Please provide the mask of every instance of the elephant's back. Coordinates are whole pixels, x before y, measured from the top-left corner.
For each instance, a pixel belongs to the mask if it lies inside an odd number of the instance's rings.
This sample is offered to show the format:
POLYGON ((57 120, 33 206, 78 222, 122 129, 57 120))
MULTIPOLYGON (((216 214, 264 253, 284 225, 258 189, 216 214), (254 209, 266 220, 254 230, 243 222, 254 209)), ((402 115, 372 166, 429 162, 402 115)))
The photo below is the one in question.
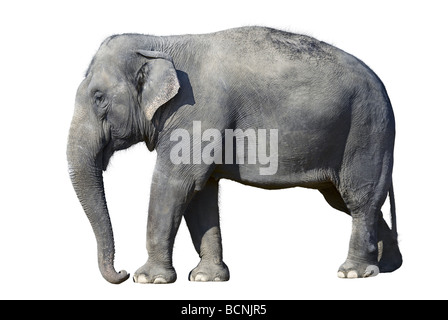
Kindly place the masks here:
POLYGON ((356 57, 336 47, 325 42, 306 35, 293 33, 266 27, 243 27, 218 32, 213 34, 203 35, 207 39, 204 43, 211 44, 208 48, 209 56, 217 57, 220 63, 226 64, 227 60, 244 68, 256 68, 257 73, 270 73, 288 69, 294 69, 304 73, 310 72, 318 76, 331 76, 336 75, 340 77, 350 78, 367 77, 373 76, 377 82, 379 79, 365 63, 356 57), (207 37, 214 37, 212 41, 207 37))
POLYGON ((263 55, 276 60, 290 60, 316 62, 338 62, 338 56, 344 52, 329 44, 306 35, 293 33, 266 27, 243 27, 218 32, 213 34, 205 35, 205 37, 211 37, 215 38, 213 42, 217 45, 217 50, 231 56, 236 56, 249 59, 255 55, 259 57, 263 55))

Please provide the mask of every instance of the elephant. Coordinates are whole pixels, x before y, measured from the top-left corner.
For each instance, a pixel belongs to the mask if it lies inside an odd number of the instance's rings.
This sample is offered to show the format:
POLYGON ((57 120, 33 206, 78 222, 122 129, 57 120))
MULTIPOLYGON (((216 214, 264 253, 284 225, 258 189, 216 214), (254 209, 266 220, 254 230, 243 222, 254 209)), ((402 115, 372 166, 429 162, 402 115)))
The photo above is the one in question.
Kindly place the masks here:
POLYGON ((110 36, 99 46, 77 91, 73 116, 69 131, 67 149, 68 172, 76 194, 96 237, 99 271, 109 283, 119 284, 130 277, 125 270, 117 272, 114 265, 114 238, 104 190, 103 175, 114 152, 144 141, 149 151, 156 150, 157 156, 152 178, 147 225, 147 262, 133 274, 134 283, 173 283, 177 277, 172 261, 173 243, 183 216, 201 262, 188 274, 191 281, 228 281, 230 276, 228 267, 223 260, 218 201, 219 180, 228 179, 247 185, 271 190, 284 188, 301 187, 318 190, 332 207, 351 216, 352 228, 347 258, 336 274, 342 278, 364 278, 398 269, 403 262, 399 248, 392 177, 395 133, 395 120, 390 100, 383 84, 376 74, 361 60, 333 46, 312 37, 265 27, 252 26, 237 28, 206 34, 167 36, 156 36, 141 34, 122 34, 110 36), (381 209, 389 196, 391 211, 391 227, 385 222, 381 209))

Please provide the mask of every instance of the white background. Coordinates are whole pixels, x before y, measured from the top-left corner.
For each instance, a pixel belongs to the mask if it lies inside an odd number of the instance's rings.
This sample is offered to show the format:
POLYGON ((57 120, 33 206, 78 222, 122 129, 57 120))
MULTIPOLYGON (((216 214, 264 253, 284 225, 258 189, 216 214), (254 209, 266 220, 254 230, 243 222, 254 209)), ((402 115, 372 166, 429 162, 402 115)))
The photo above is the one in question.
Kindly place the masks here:
MULTIPOLYGON (((386 299, 447 298, 448 238, 447 185, 447 79, 446 8, 443 1, 281 1, 90 1, 18 1, 3 3, 0 15, 1 44, 0 55, 0 136, 1 140, 0 175, 0 298, 53 299, 246 299, 386 299), (245 25, 264 25, 307 34, 335 45, 363 60, 378 74, 385 84, 396 114, 397 130, 394 176, 400 243, 404 259, 404 266, 394 273, 363 280, 341 280, 336 277, 338 267, 345 260, 352 222, 349 217, 329 207, 317 191, 302 189, 265 191, 222 180, 220 195, 224 258, 230 269, 231 281, 224 283, 194 283, 187 280, 189 272, 199 261, 183 221, 175 244, 174 263, 178 276, 177 282, 169 285, 138 285, 129 280, 118 286, 107 283, 98 272, 95 238, 69 181, 65 156, 66 142, 74 104, 75 92, 92 57, 104 38, 115 33, 135 32, 162 35, 210 32, 245 25)), ((115 154, 105 176, 106 192, 116 240, 116 269, 126 269, 131 274, 146 261, 145 237, 151 175, 156 155, 147 151, 143 144, 115 154)))

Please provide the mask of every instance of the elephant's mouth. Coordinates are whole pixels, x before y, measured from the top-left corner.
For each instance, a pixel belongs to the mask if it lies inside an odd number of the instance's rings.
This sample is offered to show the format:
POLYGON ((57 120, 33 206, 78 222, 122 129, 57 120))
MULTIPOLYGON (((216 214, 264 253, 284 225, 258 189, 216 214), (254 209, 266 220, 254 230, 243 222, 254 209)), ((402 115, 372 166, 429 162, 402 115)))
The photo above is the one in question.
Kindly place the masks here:
POLYGON ((137 143, 144 140, 139 140, 130 136, 122 137, 114 137, 112 140, 112 136, 110 136, 102 141, 104 145, 102 148, 102 152, 98 158, 101 161, 97 162, 101 167, 103 171, 106 171, 111 158, 116 151, 124 150, 137 143))

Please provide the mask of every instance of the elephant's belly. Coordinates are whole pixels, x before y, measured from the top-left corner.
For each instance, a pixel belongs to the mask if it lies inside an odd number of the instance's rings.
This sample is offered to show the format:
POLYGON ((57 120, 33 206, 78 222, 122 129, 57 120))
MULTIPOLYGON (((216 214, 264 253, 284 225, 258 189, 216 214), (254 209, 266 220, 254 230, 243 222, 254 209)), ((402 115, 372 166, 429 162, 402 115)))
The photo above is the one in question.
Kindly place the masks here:
POLYGON ((300 130, 283 132, 279 130, 278 139, 265 141, 267 145, 260 147, 260 143, 264 141, 259 139, 256 148, 245 148, 238 161, 235 156, 232 163, 224 163, 217 166, 213 174, 217 179, 224 178, 260 188, 275 189, 299 186, 313 188, 319 188, 324 184, 328 184, 337 181, 337 175, 343 160, 347 136, 346 131, 342 134, 330 134, 326 132, 313 132, 300 130))
POLYGON ((252 186, 268 189, 278 189, 294 187, 298 186, 317 189, 329 184, 337 183, 338 179, 338 175, 344 159, 344 143, 337 143, 337 140, 332 143, 321 143, 317 145, 305 145, 293 147, 280 144, 275 152, 271 146, 270 152, 263 153, 250 157, 244 156, 237 161, 233 158, 234 163, 227 163, 217 164, 212 174, 216 179, 228 179, 252 186))
POLYGON ((302 187, 318 189, 331 184, 337 179, 335 171, 331 169, 318 169, 301 172, 291 172, 287 173, 282 171, 272 175, 259 175, 259 168, 249 167, 241 164, 239 167, 224 171, 219 168, 213 175, 217 180, 222 178, 232 180, 247 185, 267 189, 279 189, 295 187, 302 187))

